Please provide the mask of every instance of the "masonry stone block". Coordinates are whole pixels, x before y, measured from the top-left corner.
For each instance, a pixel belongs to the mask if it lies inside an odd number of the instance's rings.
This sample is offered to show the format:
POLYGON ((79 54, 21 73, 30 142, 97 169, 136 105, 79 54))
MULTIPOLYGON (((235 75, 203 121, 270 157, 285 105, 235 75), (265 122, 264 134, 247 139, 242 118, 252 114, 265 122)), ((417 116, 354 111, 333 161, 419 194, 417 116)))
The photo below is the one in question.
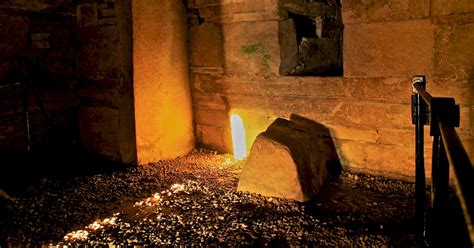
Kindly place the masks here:
POLYGON ((28 47, 29 35, 28 31, 29 29, 30 21, 27 17, 23 16, 16 16, 4 14, 0 14, 0 52, 11 55, 22 52, 28 47))
POLYGON ((431 65, 433 49, 433 24, 428 20, 418 20, 416 21, 390 22, 381 23, 359 24, 346 25, 344 31, 344 75, 350 77, 358 77, 362 76, 381 77, 410 76, 420 74, 431 75, 432 71, 431 65))
MULTIPOLYGON (((407 96, 411 95, 412 91, 411 81, 411 77, 365 77, 361 78, 357 77, 343 79, 351 97, 360 100, 369 99, 372 101, 376 101, 388 103, 398 103, 409 104, 411 100, 407 96)), ((432 83, 430 81, 430 89, 432 83)))
POLYGON ((461 14, 463 13, 474 12, 474 2, 470 0, 431 0, 431 7, 433 16, 442 15, 461 14))
POLYGON ((279 21, 279 41, 281 58, 282 58, 279 71, 281 75, 288 75, 291 71, 298 63, 298 46, 296 38, 296 30, 294 20, 290 19, 279 21))
POLYGON ((115 42, 119 40, 118 28, 114 24, 109 26, 99 26, 101 27, 96 26, 77 28, 77 35, 81 44, 81 45, 94 44, 100 45, 104 45, 111 42, 115 42))
POLYGON ((88 106, 105 106, 113 108, 118 108, 120 105, 121 96, 120 91, 120 82, 116 79, 107 78, 109 79, 95 80, 83 80, 79 83, 78 88, 78 95, 81 99, 81 104, 88 106))
POLYGON ((98 12, 97 3, 89 3, 87 4, 81 4, 77 6, 77 20, 79 25, 82 26, 88 26, 97 25, 98 17, 98 12))
POLYGON ((474 136, 474 106, 471 106, 470 113, 470 132, 471 136, 474 136))
POLYGON ((200 25, 193 26, 189 29, 190 37, 190 61, 192 66, 222 66, 223 62, 223 42, 222 29, 221 24, 213 23, 209 22, 205 22, 200 25))
MULTIPOLYGON (((411 178, 414 176, 414 154, 412 149, 408 149, 404 146, 398 145, 388 145, 372 143, 367 143, 358 141, 340 140, 336 140, 336 145, 343 167, 357 171, 389 177, 402 179, 411 178)), ((429 154, 428 147, 427 148, 426 154, 429 154)), ((427 157, 427 165, 429 161, 427 157)))
POLYGON ((224 57, 226 73, 232 75, 278 75, 280 59, 280 50, 278 44, 278 21, 263 21, 261 22, 243 22, 223 24, 224 46, 225 55, 224 57))
POLYGON ((71 48, 76 46, 75 42, 75 37, 74 30, 73 28, 65 27, 53 27, 49 37, 49 44, 50 42, 52 48, 71 48))
POLYGON ((199 6, 199 12, 201 17, 206 18, 211 18, 223 15, 228 15, 242 13, 257 12, 261 12, 265 11, 265 1, 231 1, 229 2, 220 3, 214 4, 207 4, 199 6))
POLYGON ((78 53, 77 56, 77 64, 81 66, 79 66, 77 72, 80 79, 91 80, 96 80, 103 79, 108 77, 117 78, 119 65, 120 60, 116 58, 119 53, 119 48, 117 43, 109 42, 108 44, 102 45, 84 45, 78 53))
POLYGON ((201 144, 208 148, 221 152, 226 153, 232 153, 231 133, 229 128, 225 128, 213 126, 204 125, 196 124, 196 141, 201 144))
POLYGON ((431 95, 439 97, 451 97, 455 98, 457 104, 466 105, 474 105, 474 79, 462 79, 460 80, 452 78, 433 78, 433 80, 428 81, 427 88, 431 95))
POLYGON ((370 129, 377 128, 392 128, 397 129, 412 128, 411 121, 410 104, 395 104, 371 102, 367 102, 346 100, 341 102, 331 109, 330 116, 326 119, 334 124, 355 126, 353 127, 370 129))
POLYGON ((120 153, 119 142, 117 133, 119 133, 119 111, 116 109, 105 107, 80 107, 78 114, 79 125, 81 141, 86 148, 93 152, 113 160, 120 161, 121 157, 120 153))
POLYGON ((412 19, 429 18, 430 10, 430 0, 388 0, 384 1, 372 0, 367 1, 359 0, 348 0, 343 2, 342 7, 342 13, 343 19, 345 24, 375 22, 396 21, 400 21, 412 19))
POLYGON ((434 43, 433 74, 434 77, 439 78, 446 78, 465 79, 474 78, 474 45, 474 23, 460 25, 455 23, 438 25, 435 27, 434 43))

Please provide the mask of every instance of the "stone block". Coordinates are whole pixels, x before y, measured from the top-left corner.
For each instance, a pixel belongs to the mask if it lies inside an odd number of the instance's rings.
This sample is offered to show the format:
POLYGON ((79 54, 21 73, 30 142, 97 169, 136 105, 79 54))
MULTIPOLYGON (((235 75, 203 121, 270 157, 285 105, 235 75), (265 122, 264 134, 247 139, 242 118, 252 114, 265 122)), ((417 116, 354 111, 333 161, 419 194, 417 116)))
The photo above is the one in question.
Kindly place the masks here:
MULTIPOLYGON (((74 60, 70 58, 57 56, 46 56, 48 57, 43 57, 39 59, 39 66, 41 70, 49 80, 60 81, 67 79, 73 79, 75 76, 75 72, 76 70, 74 60)), ((46 40, 46 45, 50 45, 49 44, 46 40)), ((47 47, 38 47, 41 48, 49 48, 47 47)))
MULTIPOLYGON (((345 169, 353 170, 373 174, 394 178, 401 179, 413 178, 415 174, 414 159, 414 147, 410 147, 398 145, 387 145, 345 140, 337 140, 335 141, 340 160, 345 169)), ((425 151, 425 155, 427 166, 430 160, 428 156, 432 153, 427 146, 425 151)))
POLYGON ((41 40, 39 41, 35 41, 31 42, 31 48, 42 49, 52 48, 51 47, 49 44, 49 41, 45 40, 41 40))
POLYGON ((117 18, 115 17, 106 17, 108 18, 103 18, 98 20, 97 23, 99 26, 112 25, 118 24, 117 23, 117 18))
POLYGON ((470 121, 471 106, 462 106, 461 104, 460 109, 460 124, 458 130, 458 132, 463 133, 468 133, 468 135, 471 128, 471 119, 470 121))
POLYGON ((474 23, 460 25, 455 23, 450 24, 437 25, 435 29, 434 42, 433 73, 434 78, 448 78, 463 79, 474 78, 474 47, 471 45, 474 44, 474 23))
POLYGON ((224 46, 225 55, 224 56, 226 74, 235 75, 278 75, 279 71, 280 57, 280 49, 278 43, 278 21, 262 21, 258 22, 244 22, 223 24, 223 34, 225 35, 224 46))
POLYGON ((208 93, 198 92, 194 91, 192 94, 194 108, 201 108, 208 109, 225 111, 227 110, 226 103, 226 97, 220 94, 212 93, 208 93))
MULTIPOLYGON (((471 162, 474 161, 474 138, 471 136, 460 136, 461 141, 471 162)), ((452 174, 451 175, 452 177, 452 174)))
POLYGON ((224 15, 229 15, 241 13, 257 12, 261 12, 265 11, 265 5, 264 1, 233 1, 229 2, 225 2, 218 4, 211 4, 200 6, 199 9, 200 16, 204 18, 210 18, 219 16, 224 15))
POLYGON ((293 83, 292 87, 297 89, 301 95, 306 96, 316 96, 324 98, 345 98, 350 96, 349 87, 348 89, 349 83, 341 77, 297 77, 297 82, 290 82, 293 83))
POLYGON ((220 76, 219 76, 212 74, 200 74, 194 73, 194 79, 193 81, 194 89, 202 91, 211 92, 221 93, 223 90, 223 84, 220 76))
MULTIPOLYGON (((414 127, 410 130, 394 129, 382 129, 378 130, 378 138, 377 143, 383 144, 394 145, 402 145, 407 146, 414 147, 415 142, 415 138, 414 127)), ((425 128, 425 137, 429 137, 429 128, 425 128)))
POLYGON ((50 35, 50 33, 34 33, 36 34, 31 34, 31 40, 34 41, 48 40, 48 39, 50 35))
POLYGON ((120 59, 121 61, 119 49, 117 43, 110 42, 102 45, 85 45, 80 49, 78 53, 76 62, 78 66, 77 72, 79 79, 90 80, 97 80, 104 79, 109 77, 116 78, 118 74, 120 59))
POLYGON ((99 17, 104 18, 110 17, 114 17, 115 15, 115 9, 99 9, 99 17))
POLYGON ((451 97, 455 98, 457 104, 468 105, 474 105, 474 79, 461 80, 451 79, 444 79, 434 78, 433 80, 429 80, 427 84, 427 89, 429 93, 433 96, 438 97, 451 97))
POLYGON ((388 0, 384 1, 374 0, 365 1, 361 0, 346 0, 342 5, 342 13, 343 19, 345 24, 358 23, 378 22, 391 21, 401 21, 420 18, 429 18, 430 10, 430 0, 388 0))
POLYGON ((431 66, 432 62, 433 44, 433 24, 428 20, 420 20, 416 21, 390 22, 383 23, 359 24, 346 25, 344 31, 344 75, 349 77, 366 76, 376 77, 381 76, 389 77, 404 76, 410 76, 418 74, 431 75, 432 70, 431 66))
POLYGON ((212 23, 208 22, 204 22, 203 24, 196 26, 192 26, 189 31, 190 39, 190 61, 192 66, 222 66, 223 62, 223 43, 222 28, 220 24, 212 23))
POLYGON ((474 106, 471 106, 470 113, 470 122, 471 126, 470 127, 470 132, 471 136, 474 136, 474 106))
POLYGON ((0 14, 0 52, 7 54, 17 53, 22 52, 28 47, 29 35, 28 31, 29 29, 30 21, 27 17, 21 16, 16 16, 10 15, 0 14))
POLYGON ((155 0, 147 0, 143 1, 134 1, 132 5, 133 50, 133 85, 135 121, 138 164, 145 164, 165 159, 171 159, 186 154, 194 148, 194 129, 192 104, 189 75, 188 46, 188 30, 183 2, 178 0, 168 1, 161 1, 159 5, 155 0))
POLYGON ((117 26, 93 26, 91 27, 86 27, 78 28, 77 33, 78 38, 81 45, 92 44, 106 44, 112 42, 118 41, 119 39, 118 31, 117 26))
POLYGON ((431 0, 431 7, 432 15, 434 16, 443 15, 447 15, 465 13, 474 12, 474 2, 471 0, 431 0))
POLYGON ((196 123, 200 124, 216 126, 221 127, 229 127, 230 123, 230 117, 228 111, 216 110, 201 108, 196 108, 195 106, 194 111, 194 118, 196 123))
POLYGON ((204 125, 196 124, 196 141, 201 144, 208 148, 221 152, 226 153, 232 153, 232 147, 231 134, 230 129, 220 127, 204 125))
POLYGON ((71 28, 65 27, 54 27, 51 32, 50 36, 49 37, 49 41, 51 45, 52 48, 68 48, 75 47, 75 37, 74 32, 71 28))
POLYGON ((82 4, 77 6, 77 14, 76 12, 78 24, 81 26, 88 26, 97 25, 98 16, 98 12, 97 3, 91 3, 87 4, 82 4))
POLYGON ((333 107, 329 106, 325 107, 332 112, 328 113, 327 121, 333 124, 350 126, 360 128, 371 129, 386 128, 399 129, 412 128, 411 119, 411 112, 410 105, 406 104, 389 104, 373 102, 355 101, 348 100, 346 101, 341 101, 333 107))
POLYGON ((311 93, 302 90, 302 84, 295 78, 286 77, 284 78, 258 78, 228 77, 224 77, 219 81, 222 85, 222 91, 230 94, 253 95, 266 96, 270 97, 277 96, 298 96, 306 93, 310 94, 311 93))
POLYGON ((105 106, 113 108, 118 108, 121 99, 120 90, 120 82, 116 79, 112 79, 108 79, 87 81, 88 80, 81 81, 78 86, 78 96, 80 97, 82 105, 95 106, 105 106))
POLYGON ((327 124, 329 125, 326 125, 330 131, 332 137, 336 139, 341 139, 358 141, 367 142, 371 142, 375 143, 377 141, 378 135, 378 131, 375 129, 369 129, 355 128, 346 126, 327 124))
POLYGON ((118 135, 119 131, 119 110, 105 107, 80 107, 78 115, 79 125, 81 141, 86 148, 91 151, 113 160, 120 161, 121 157, 120 152, 118 135))
POLYGON ((284 119, 279 118, 273 122, 266 131, 258 135, 251 149, 250 154, 242 171, 239 181, 237 190, 253 192, 267 196, 271 196, 292 199, 302 202, 307 201, 319 193, 327 175, 326 163, 330 155, 328 150, 318 142, 318 137, 313 134, 314 130, 305 125, 298 124, 284 119))
POLYGON ((98 6, 99 11, 101 9, 106 9, 110 8, 109 3, 99 3, 98 6))
MULTIPOLYGON (((351 97, 360 100, 369 99, 372 101, 376 101, 388 103, 392 103, 411 104, 411 98, 409 97, 412 93, 412 86, 411 77, 396 78, 394 77, 367 77, 361 78, 355 77, 353 78, 344 78, 345 84, 351 97)), ((429 82, 428 88, 431 89, 431 82, 429 82)))
POLYGON ((288 75, 291 71, 298 63, 298 46, 296 38, 296 30, 294 22, 291 18, 286 20, 279 21, 279 39, 281 62, 279 70, 280 75, 288 75))

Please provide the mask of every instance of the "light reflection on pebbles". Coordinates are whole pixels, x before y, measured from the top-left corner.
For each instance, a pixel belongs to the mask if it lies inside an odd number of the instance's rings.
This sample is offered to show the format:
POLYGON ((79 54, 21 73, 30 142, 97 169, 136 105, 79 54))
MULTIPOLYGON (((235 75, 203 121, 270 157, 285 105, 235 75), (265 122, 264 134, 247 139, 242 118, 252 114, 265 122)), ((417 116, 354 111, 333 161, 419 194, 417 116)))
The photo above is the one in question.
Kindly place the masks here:
MULTIPOLYGON (((102 229, 107 226, 112 226, 116 225, 117 217, 121 213, 115 213, 114 217, 108 218, 101 220, 97 220, 91 224, 86 227, 82 230, 73 231, 65 235, 63 239, 67 242, 70 241, 86 241, 89 237, 89 233, 96 230, 102 229)), ((161 203, 162 199, 160 193, 155 193, 152 196, 145 199, 134 203, 133 206, 138 208, 143 207, 148 207, 157 206, 161 203)), ((174 183, 170 188, 170 190, 162 191, 161 194, 166 194, 164 195, 170 196, 174 193, 178 193, 186 190, 186 184, 182 184, 174 183)), ((196 182, 189 180, 185 183, 195 185, 196 182)))

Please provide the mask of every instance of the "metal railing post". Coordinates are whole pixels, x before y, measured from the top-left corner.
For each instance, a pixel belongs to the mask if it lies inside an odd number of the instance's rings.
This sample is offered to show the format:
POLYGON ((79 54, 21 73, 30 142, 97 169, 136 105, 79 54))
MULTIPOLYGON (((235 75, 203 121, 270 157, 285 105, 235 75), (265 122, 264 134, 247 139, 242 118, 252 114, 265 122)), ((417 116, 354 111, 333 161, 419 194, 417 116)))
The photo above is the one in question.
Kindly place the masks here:
POLYGON ((443 246, 446 241, 444 233, 447 221, 449 193, 449 166, 443 142, 439 133, 433 137, 432 165, 431 188, 432 212, 432 222, 431 243, 436 246, 443 246))
MULTIPOLYGON (((425 236, 426 234, 425 227, 426 215, 425 217, 426 193, 425 188, 426 183, 425 178, 424 153, 424 125, 427 123, 425 110, 426 106, 421 98, 420 94, 413 88, 412 103, 412 120, 415 125, 415 140, 416 148, 415 146, 416 159, 415 178, 416 182, 415 189, 415 201, 416 225, 417 245, 421 247, 425 246, 425 236)), ((425 76, 415 76, 412 83, 419 82, 424 89, 425 85, 425 76)))

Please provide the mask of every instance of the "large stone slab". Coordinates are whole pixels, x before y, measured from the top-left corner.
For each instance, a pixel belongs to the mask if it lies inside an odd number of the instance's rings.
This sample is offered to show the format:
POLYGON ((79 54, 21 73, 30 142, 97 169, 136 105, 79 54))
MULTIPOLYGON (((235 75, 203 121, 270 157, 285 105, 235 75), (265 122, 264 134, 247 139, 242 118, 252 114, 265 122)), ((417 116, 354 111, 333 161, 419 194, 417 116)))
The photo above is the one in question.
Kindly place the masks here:
POLYGON ((461 24, 457 23, 444 23, 441 25, 437 25, 435 29, 434 42, 433 74, 435 78, 452 78, 461 79, 474 78, 474 48, 472 45, 474 41, 474 23, 465 23, 461 24))
POLYGON ((222 24, 224 39, 223 50, 225 51, 224 56, 225 70, 226 74, 231 75, 253 76, 260 75, 266 76, 273 75, 278 75, 280 62, 280 50, 278 42, 278 21, 263 21, 259 22, 244 22, 222 24))
POLYGON ((192 66, 222 66, 223 62, 223 50, 222 43, 223 45, 222 29, 221 25, 216 23, 206 22, 200 25, 193 26, 189 29, 190 43, 189 41, 190 49, 190 62, 192 66))
POLYGON ((428 18, 430 14, 430 0, 386 0, 382 1, 378 0, 345 0, 342 6, 343 7, 342 12, 343 19, 345 24, 358 23, 380 22, 389 21, 402 21, 411 19, 428 18))
POLYGON ((158 4, 152 0, 145 1, 136 1, 132 4, 133 30, 133 83, 135 122, 138 164, 145 164, 165 159, 171 159, 185 154, 194 148, 194 131, 189 76, 187 29, 184 5, 181 1, 163 1, 158 4))
POLYGON ((285 119, 278 118, 270 125, 266 131, 258 135, 252 147, 239 181, 237 190, 257 193, 262 195, 279 197, 296 200, 302 202, 307 201, 319 193, 322 186, 328 173, 327 164, 333 155, 325 142, 319 134, 329 133, 324 126, 311 122, 302 118, 293 119, 293 121, 289 121, 285 119))
POLYGON ((439 15, 447 15, 465 13, 474 12, 474 1, 470 0, 455 0, 457 1, 449 0, 432 0, 431 3, 431 7, 432 15, 436 16, 439 15))
POLYGON ((431 66, 432 62, 433 46, 433 24, 428 20, 417 20, 415 21, 387 22, 383 23, 357 24, 346 25, 344 29, 344 75, 350 77, 364 76, 379 77, 412 76, 418 74, 431 75, 432 70, 431 66))

